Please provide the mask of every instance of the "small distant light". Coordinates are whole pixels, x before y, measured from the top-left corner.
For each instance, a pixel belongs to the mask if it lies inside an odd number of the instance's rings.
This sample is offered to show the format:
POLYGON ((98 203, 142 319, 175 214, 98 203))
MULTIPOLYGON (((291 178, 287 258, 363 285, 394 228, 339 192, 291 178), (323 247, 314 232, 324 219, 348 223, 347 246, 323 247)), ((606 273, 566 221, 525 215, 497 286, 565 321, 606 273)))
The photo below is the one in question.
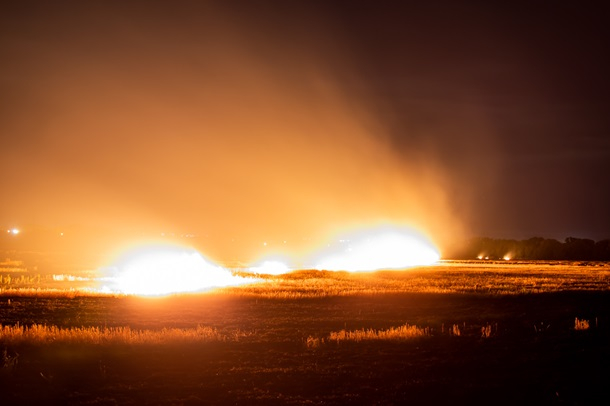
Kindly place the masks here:
POLYGON ((20 230, 16 228, 14 228, 8 231, 14 235, 16 235, 20 233, 20 230))
POLYGON ((477 258, 480 260, 484 259, 483 258, 482 254, 481 256, 480 254, 477 258))
POLYGON ((63 236, 65 234, 62 232, 60 232, 60 236, 63 236))
POLYGON ((263 242, 263 245, 266 246, 267 246, 267 242, 263 242))
POLYGON ((511 257, 507 255, 502 258, 507 261, 508 261, 512 258, 511 257))

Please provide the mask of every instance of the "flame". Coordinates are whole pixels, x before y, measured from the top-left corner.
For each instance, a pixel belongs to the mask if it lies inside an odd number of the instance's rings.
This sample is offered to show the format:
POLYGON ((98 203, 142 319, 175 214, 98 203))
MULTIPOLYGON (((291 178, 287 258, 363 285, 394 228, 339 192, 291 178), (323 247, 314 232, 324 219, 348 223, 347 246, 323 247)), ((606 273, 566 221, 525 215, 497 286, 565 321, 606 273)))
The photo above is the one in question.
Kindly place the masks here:
POLYGON ((431 264, 439 260, 440 256, 437 250, 431 242, 414 230, 406 228, 388 227, 382 227, 362 231, 338 240, 339 246, 332 249, 318 260, 315 266, 316 269, 331 270, 360 271, 371 271, 383 269, 402 269, 410 267, 431 264))
POLYGON ((110 283, 101 289, 107 292, 154 296, 166 295, 175 293, 194 292, 206 290, 211 288, 237 285, 252 282, 253 280, 232 275, 230 271, 215 265, 203 258, 201 254, 195 250, 178 246, 162 245, 146 245, 129 251, 121 256, 114 266, 109 269, 113 275, 103 279, 110 283))
POLYGON ((249 272, 257 274, 278 275, 284 274, 289 272, 292 270, 285 263, 279 260, 266 260, 259 265, 248 268, 249 272))
MULTIPOLYGON (((129 250, 121 255, 111 268, 104 269, 110 275, 101 279, 107 284, 100 289, 105 292, 157 296, 179 293, 204 291, 216 287, 232 286, 248 283, 257 282, 257 278, 245 278, 234 275, 228 270, 214 264, 206 259, 196 250, 175 245, 149 243, 129 250)), ((439 260, 440 256, 436 248, 426 237, 412 229, 396 227, 376 227, 354 232, 337 240, 336 244, 328 244, 327 249, 315 256, 313 268, 322 270, 367 271, 386 269, 398 269, 431 264, 439 260)), ((247 269, 254 274, 280 275, 290 272, 294 267, 290 267, 284 259, 266 257, 267 259, 247 269)))

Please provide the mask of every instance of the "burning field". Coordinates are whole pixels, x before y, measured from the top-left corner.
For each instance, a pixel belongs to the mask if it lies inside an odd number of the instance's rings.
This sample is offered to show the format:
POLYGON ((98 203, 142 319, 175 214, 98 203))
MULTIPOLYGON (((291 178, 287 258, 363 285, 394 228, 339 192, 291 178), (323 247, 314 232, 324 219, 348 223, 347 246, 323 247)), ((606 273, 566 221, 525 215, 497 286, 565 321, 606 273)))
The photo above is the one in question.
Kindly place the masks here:
POLYGON ((609 26, 605 8, 557 3, 482 2, 264 1, 52 1, 4 2, 0 14, 0 191, 0 404, 5 405, 194 405, 610 404, 610 261, 610 187, 610 89, 609 26))
MULTIPOLYGON (((187 293, 158 297, 102 293, 74 288, 84 281, 32 279, 4 283, 0 298, 1 391, 10 404, 387 404, 488 403, 587 404, 608 401, 604 386, 609 375, 610 347, 610 268, 607 263, 477 261, 473 262, 446 262, 403 270, 357 273, 310 270, 275 275, 249 274, 250 283, 224 287, 201 293, 187 293)), ((244 279, 237 271, 231 276, 244 279)))

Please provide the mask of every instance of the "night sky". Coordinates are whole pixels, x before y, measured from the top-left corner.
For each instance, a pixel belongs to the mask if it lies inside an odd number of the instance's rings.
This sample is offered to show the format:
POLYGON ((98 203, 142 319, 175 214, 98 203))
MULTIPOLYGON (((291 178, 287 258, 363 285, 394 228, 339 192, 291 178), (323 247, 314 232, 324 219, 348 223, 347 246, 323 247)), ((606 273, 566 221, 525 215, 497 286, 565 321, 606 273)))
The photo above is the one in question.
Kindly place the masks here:
POLYGON ((196 235, 201 248, 219 257, 252 255, 261 242, 289 241, 297 248, 346 228, 386 222, 413 225, 441 245, 469 236, 522 239, 537 236, 561 239, 570 236, 597 239, 610 238, 610 31, 606 9, 574 2, 509 2, 504 5, 426 2, 422 7, 399 2, 307 1, 248 2, 58 1, 17 1, 0 5, 0 191, 0 224, 4 227, 111 230, 124 238, 161 232, 196 235))

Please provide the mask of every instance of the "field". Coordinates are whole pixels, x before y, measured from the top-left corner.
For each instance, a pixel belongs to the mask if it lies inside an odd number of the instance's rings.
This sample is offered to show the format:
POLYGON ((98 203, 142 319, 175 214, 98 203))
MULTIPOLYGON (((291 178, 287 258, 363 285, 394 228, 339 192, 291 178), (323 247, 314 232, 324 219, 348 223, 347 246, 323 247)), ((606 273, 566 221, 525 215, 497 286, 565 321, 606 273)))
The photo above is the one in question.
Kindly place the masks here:
POLYGON ((610 395, 605 387, 610 377, 610 263, 527 262, 445 262, 436 266, 400 271, 354 274, 339 272, 303 271, 265 278, 259 283, 198 294, 153 298, 93 294, 71 289, 64 279, 33 278, 0 285, 0 388, 3 404, 173 405, 190 404, 520 404, 610 404, 610 395))

